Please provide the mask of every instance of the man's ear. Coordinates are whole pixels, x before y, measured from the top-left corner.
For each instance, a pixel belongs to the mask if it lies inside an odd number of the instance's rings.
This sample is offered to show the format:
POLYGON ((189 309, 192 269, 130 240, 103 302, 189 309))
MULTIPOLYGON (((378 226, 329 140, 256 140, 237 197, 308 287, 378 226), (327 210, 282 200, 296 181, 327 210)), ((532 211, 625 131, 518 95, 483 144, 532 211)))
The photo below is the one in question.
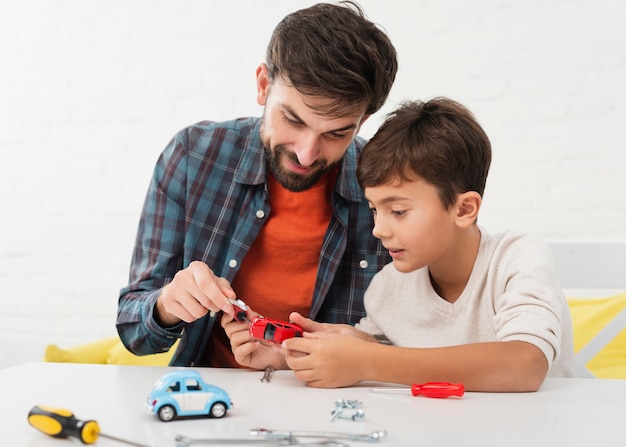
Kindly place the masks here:
POLYGON ((256 70, 257 92, 257 101, 259 105, 264 106, 266 103, 268 94, 271 83, 269 77, 268 69, 266 64, 262 63, 256 70))
POLYGON ((459 195, 456 202, 457 212, 456 216, 457 224, 461 227, 467 227, 473 224, 477 219, 480 208, 481 207, 482 199, 481 195, 477 192, 473 191, 469 191, 459 195))
POLYGON ((362 126, 368 119, 372 115, 368 114, 365 114, 361 119, 358 125, 357 133, 359 132, 362 126))

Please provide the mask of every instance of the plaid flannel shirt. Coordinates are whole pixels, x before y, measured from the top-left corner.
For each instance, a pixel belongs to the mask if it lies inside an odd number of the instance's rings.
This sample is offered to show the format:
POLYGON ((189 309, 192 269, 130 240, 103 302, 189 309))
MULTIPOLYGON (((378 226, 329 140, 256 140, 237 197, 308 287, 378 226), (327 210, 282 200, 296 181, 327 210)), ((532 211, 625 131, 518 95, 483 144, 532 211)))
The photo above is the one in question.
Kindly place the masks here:
MULTIPOLYGON (((142 211, 127 284, 120 292, 116 325, 120 336, 126 347, 137 354, 147 354, 167 351, 178 338, 182 338, 171 365, 202 366, 197 363, 206 347, 215 317, 207 316, 188 324, 182 322, 172 328, 162 328, 154 319, 153 310, 161 288, 171 280, 177 271, 186 267, 194 260, 204 261, 217 275, 232 281, 243 259, 270 213, 267 197, 266 162, 260 138, 260 118, 243 118, 221 123, 201 122, 186 128, 176 134, 158 159, 142 211)), ((355 176, 357 157, 365 142, 358 137, 349 147, 343 160, 332 200, 333 214, 322 245, 310 316, 317 321, 354 324, 364 315, 363 294, 371 279, 390 260, 388 253, 371 233, 373 221, 363 194, 355 176)))

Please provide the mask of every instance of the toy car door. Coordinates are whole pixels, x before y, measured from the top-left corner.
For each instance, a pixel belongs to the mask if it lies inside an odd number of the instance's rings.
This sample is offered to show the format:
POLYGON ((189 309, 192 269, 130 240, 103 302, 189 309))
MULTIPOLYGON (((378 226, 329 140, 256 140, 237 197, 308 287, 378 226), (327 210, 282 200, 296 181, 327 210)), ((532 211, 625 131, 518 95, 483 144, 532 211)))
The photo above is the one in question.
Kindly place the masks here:
POLYGON ((207 401, 211 398, 212 393, 208 393, 196 379, 185 379, 185 389, 183 401, 183 407, 185 412, 203 412, 206 406, 207 401))

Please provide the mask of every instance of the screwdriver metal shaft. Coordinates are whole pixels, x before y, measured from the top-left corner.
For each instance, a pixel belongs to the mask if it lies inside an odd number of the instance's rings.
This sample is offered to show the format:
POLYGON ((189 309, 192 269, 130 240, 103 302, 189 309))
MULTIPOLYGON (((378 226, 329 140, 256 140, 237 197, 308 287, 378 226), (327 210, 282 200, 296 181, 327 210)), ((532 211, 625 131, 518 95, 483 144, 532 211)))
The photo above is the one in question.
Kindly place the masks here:
POLYGON ((29 424, 43 433, 53 437, 60 438, 76 437, 85 444, 93 444, 100 437, 105 438, 137 447, 148 447, 147 445, 101 433, 98 423, 93 420, 81 420, 75 417, 73 413, 69 410, 38 405, 32 408, 28 415, 28 420, 29 424))
POLYGON ((150 447, 150 446, 125 439, 110 435, 102 433, 99 433, 99 436, 103 438, 109 439, 117 442, 138 447, 150 447))

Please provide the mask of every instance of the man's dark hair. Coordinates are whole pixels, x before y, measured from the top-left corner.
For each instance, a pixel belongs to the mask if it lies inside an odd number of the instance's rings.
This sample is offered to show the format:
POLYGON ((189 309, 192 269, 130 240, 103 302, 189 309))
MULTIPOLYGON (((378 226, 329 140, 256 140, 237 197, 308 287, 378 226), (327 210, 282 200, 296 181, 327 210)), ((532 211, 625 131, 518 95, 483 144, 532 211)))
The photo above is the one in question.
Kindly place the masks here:
POLYGON ((387 36, 377 25, 366 19, 362 9, 355 3, 346 1, 337 5, 322 3, 288 14, 275 28, 267 49, 266 62, 271 81, 281 76, 282 81, 298 90, 302 95, 329 98, 330 103, 324 105, 324 113, 337 115, 366 106, 366 114, 373 114, 382 107, 394 82, 397 70, 397 59, 396 50, 387 36))
POLYGON ((426 102, 415 101, 402 104, 397 110, 389 114, 383 124, 364 149, 358 163, 357 175, 360 185, 364 188, 385 184, 395 179, 404 180, 414 180, 416 176, 422 178, 437 188, 442 202, 447 209, 454 204, 457 195, 469 191, 475 191, 483 196, 491 160, 491 144, 486 134, 469 110, 462 105, 450 99, 440 97, 426 102))

